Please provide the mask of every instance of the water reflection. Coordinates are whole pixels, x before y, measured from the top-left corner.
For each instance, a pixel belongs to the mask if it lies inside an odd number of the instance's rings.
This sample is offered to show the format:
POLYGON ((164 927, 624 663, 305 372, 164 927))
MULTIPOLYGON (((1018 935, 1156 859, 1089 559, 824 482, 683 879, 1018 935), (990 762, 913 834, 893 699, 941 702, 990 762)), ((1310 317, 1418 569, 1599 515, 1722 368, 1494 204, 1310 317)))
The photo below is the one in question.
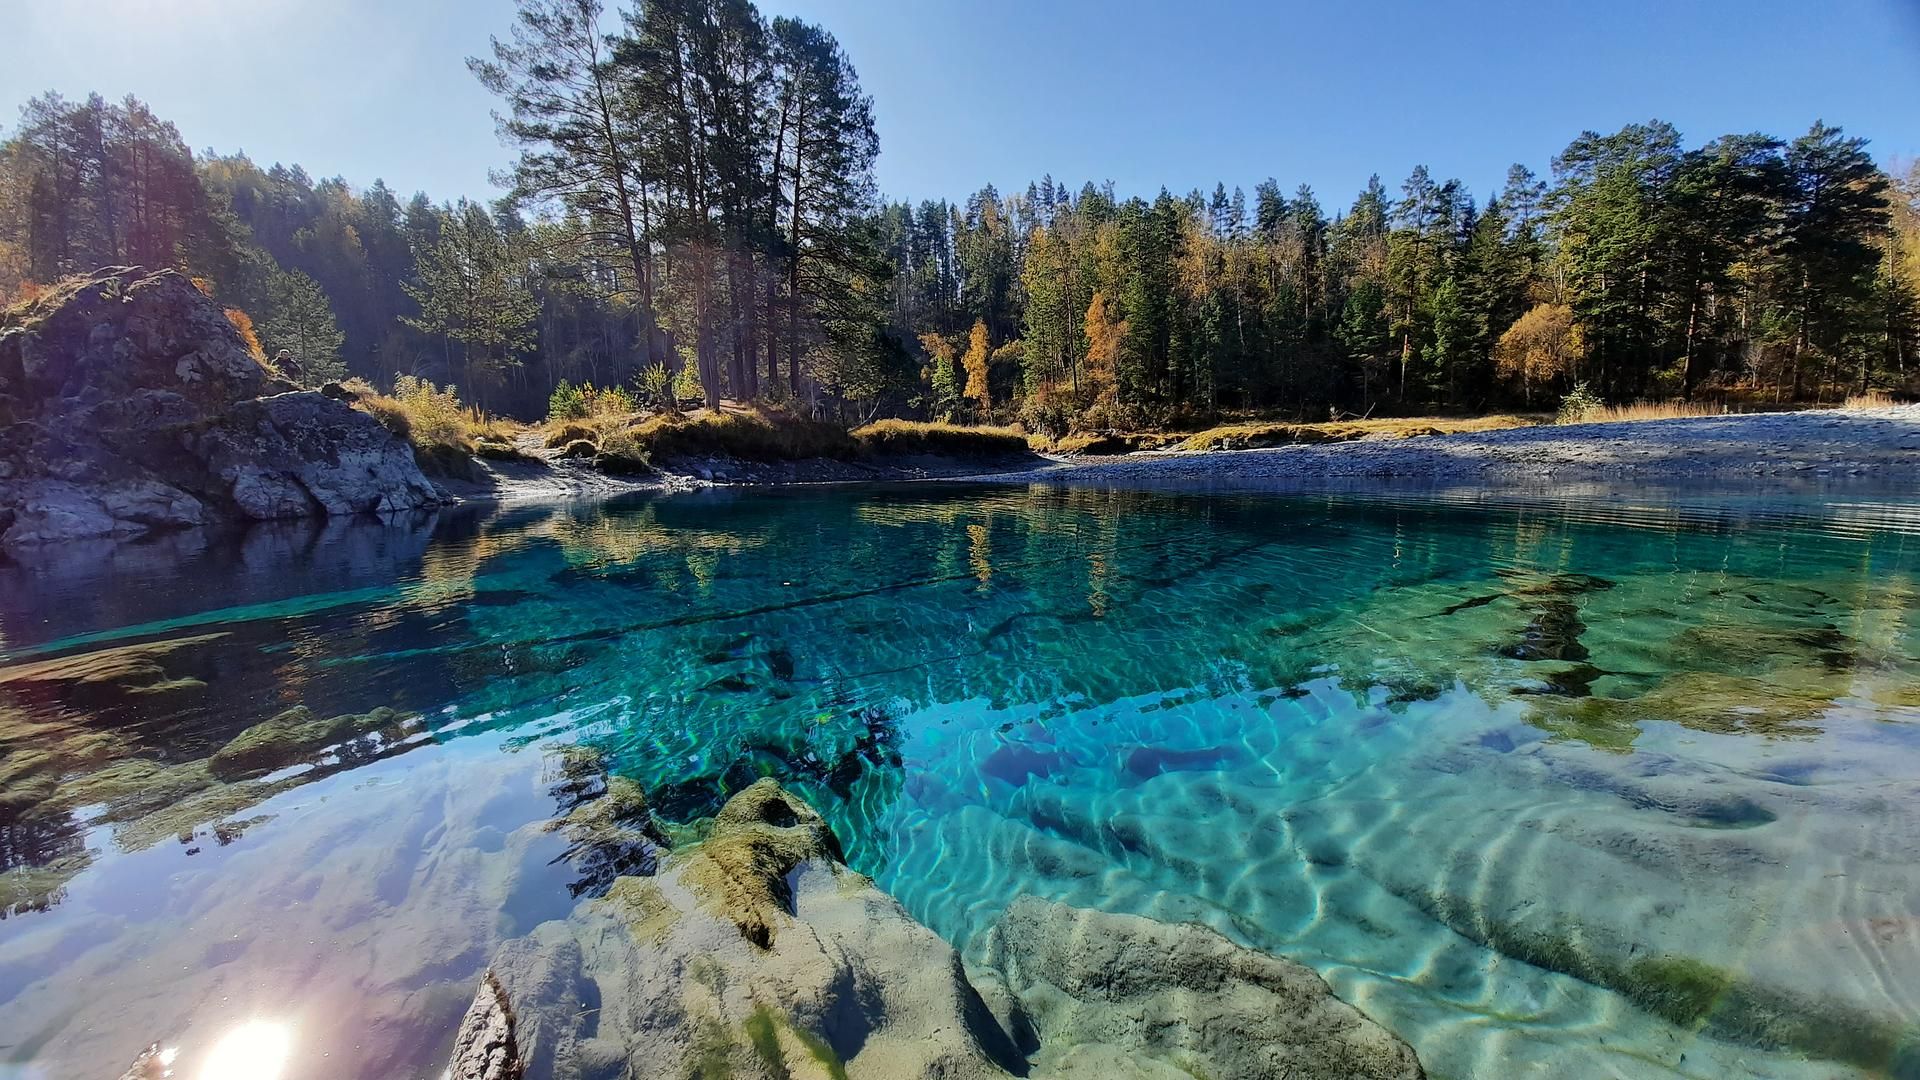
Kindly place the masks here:
POLYGON ((277 1080, 284 1075, 294 1044, 292 1026, 283 1022, 254 1019, 241 1024, 223 1036, 214 1044, 198 1074, 200 1080, 277 1080))
MULTIPOLYGON (((154 989, 119 968, 73 968, 90 944, 134 935, 175 968, 207 973, 252 956, 205 940, 214 927, 292 920, 311 945, 262 983, 320 981, 333 1001, 411 1002, 374 1042, 431 1061, 437 1039, 501 933, 525 933, 618 877, 651 873, 726 797, 766 774, 779 778, 825 813, 857 868, 879 876, 917 915, 962 941, 1015 892, 1056 890, 1079 901, 1163 905, 1265 948, 1316 951, 1327 966, 1396 972, 1401 1017, 1427 994, 1452 1008, 1519 1015, 1519 985, 1574 1000, 1561 981, 1504 983, 1404 971, 1389 945, 1449 934, 1460 968, 1495 953, 1632 997, 1632 971, 1557 952, 1514 912, 1491 912, 1491 880, 1502 890, 1570 910, 1550 875, 1467 878, 1459 867, 1435 867, 1453 837, 1476 837, 1484 851, 1532 850, 1514 830, 1542 806, 1578 819, 1610 851, 1662 866, 1680 849, 1732 862, 1754 904, 1776 894, 1756 865, 1805 862, 1786 837, 1845 846, 1840 802, 1809 803, 1827 781, 1858 778, 1920 752, 1886 733, 1914 717, 1914 565, 1902 519, 1750 516, 1741 510, 1484 505, 995 488, 733 495, 522 509, 340 528, 281 528, 0 567, 0 1007, 44 999, 22 1014, 36 1036, 0 1049, 0 1061, 119 1062, 182 1016, 67 1051, 84 1012, 80 969, 113 986, 116 1008, 154 989), (1446 807, 1456 825, 1435 834, 1419 806, 1446 807), (591 769, 548 756, 555 743, 591 757, 591 769), (606 821, 575 817, 580 806, 618 807, 606 821)), ((1572 826, 1546 811, 1529 829, 1562 838, 1572 826)))

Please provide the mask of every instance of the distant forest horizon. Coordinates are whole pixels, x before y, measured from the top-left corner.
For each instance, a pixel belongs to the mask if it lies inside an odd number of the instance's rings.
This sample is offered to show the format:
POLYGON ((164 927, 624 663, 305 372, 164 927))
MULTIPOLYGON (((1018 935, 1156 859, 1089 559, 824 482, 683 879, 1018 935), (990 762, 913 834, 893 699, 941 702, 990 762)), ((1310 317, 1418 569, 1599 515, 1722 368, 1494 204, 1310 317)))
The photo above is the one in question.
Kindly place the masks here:
POLYGON ((1146 428, 1241 412, 1299 416, 1549 409, 1577 385, 1605 400, 1712 397, 1802 403, 1867 391, 1920 392, 1920 164, 1889 175, 1857 134, 1815 119, 1799 134, 1728 133, 1693 141, 1657 119, 1608 133, 1574 132, 1543 174, 1516 163, 1499 191, 1480 193, 1420 166, 1347 195, 1264 181, 1124 196, 1108 185, 1037 177, 1021 192, 985 186, 963 200, 889 201, 874 188, 878 135, 853 62, 826 27, 762 13, 746 0, 637 0, 606 35, 596 0, 520 0, 518 17, 469 68, 497 99, 505 198, 441 201, 209 150, 195 155, 181 132, 136 99, 34 97, 0 143, 0 303, 32 298, 59 278, 113 264, 176 268, 198 279, 267 362, 283 356, 308 378, 428 379, 487 412, 537 420, 559 385, 636 386, 650 371, 671 376, 687 400, 764 400, 850 421, 888 415, 1021 424, 1040 432, 1146 428))

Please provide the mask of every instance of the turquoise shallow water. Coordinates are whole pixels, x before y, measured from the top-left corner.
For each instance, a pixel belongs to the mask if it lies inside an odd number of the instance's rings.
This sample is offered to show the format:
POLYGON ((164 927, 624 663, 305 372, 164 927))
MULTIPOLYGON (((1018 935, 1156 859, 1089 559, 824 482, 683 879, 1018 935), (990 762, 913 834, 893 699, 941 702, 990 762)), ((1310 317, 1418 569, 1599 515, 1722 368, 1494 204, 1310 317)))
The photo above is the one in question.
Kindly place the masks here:
POLYGON ((0 1077, 112 1075, 150 1041, 202 1048, 236 1025, 263 1018, 292 1032, 293 1076, 431 1076, 491 949, 645 865, 581 866, 540 826, 564 801, 547 758, 555 746, 585 743, 646 788, 657 816, 687 826, 759 775, 777 775, 827 814, 855 864, 963 951, 1018 894, 1210 924, 1243 943, 1297 957, 1414 1045, 1434 1076, 1920 1076, 1920 740, 1913 515, 1898 501, 1531 500, 1366 495, 1207 495, 996 486, 702 495, 296 528, 56 552, 0 569, 0 901, 0 1077), (325 717, 399 710, 262 752, 238 769, 235 736, 294 705, 325 717))

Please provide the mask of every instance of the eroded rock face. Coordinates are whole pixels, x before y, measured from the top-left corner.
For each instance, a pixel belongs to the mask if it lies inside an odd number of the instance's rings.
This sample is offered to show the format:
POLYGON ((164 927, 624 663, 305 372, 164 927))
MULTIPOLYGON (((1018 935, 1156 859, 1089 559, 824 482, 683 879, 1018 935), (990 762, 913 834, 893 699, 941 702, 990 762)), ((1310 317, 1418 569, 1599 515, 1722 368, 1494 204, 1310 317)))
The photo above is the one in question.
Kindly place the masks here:
POLYGON ((0 548, 100 537, 129 537, 155 530, 220 522, 413 509, 445 500, 420 471, 410 448, 371 418, 317 392, 299 391, 254 361, 219 307, 179 274, 119 268, 67 283, 0 324, 0 548))
MULTIPOLYGON (((1100 1080, 1181 1076, 1418 1077, 1421 1071, 1410 1048, 1338 999, 1310 969, 1235 946, 1211 931, 1030 901, 1019 902, 989 939, 975 984, 955 950, 862 876, 842 866, 833 832, 812 809, 766 778, 732 798, 717 816, 706 839, 672 853, 654 876, 619 876, 605 894, 501 947, 474 1009, 507 1016, 528 1077, 594 1080, 631 1076, 722 1076, 744 1080, 888 1080, 1092 1076, 1087 1063, 1098 1061, 1100 1080), (506 1003, 494 1007, 495 976, 506 1003)), ((569 828, 595 813, 590 802, 568 813, 569 828)), ((454 1080, 489 1074, 454 1070, 454 1080)), ((622 798, 614 783, 604 799, 622 798)))

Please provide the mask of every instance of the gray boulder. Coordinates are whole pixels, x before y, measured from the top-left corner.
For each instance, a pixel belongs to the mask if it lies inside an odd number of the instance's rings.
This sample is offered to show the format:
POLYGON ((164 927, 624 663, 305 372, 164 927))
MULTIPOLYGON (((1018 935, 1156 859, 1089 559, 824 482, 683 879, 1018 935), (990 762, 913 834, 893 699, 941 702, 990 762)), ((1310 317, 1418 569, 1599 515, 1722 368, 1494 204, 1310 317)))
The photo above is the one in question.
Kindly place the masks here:
POLYGON ((409 446, 370 417, 318 392, 300 392, 253 358, 219 307, 179 273, 116 268, 62 283, 48 295, 0 319, 0 548, 139 535, 155 530, 234 521, 416 509, 447 500, 421 473, 409 446))
POLYGON ((394 436, 373 417, 314 391, 300 391, 240 402, 226 411, 219 424, 203 432, 185 436, 186 445, 228 492, 239 512, 254 521, 301 517, 316 513, 397 512, 439 502, 438 490, 422 474, 408 445, 394 436))

